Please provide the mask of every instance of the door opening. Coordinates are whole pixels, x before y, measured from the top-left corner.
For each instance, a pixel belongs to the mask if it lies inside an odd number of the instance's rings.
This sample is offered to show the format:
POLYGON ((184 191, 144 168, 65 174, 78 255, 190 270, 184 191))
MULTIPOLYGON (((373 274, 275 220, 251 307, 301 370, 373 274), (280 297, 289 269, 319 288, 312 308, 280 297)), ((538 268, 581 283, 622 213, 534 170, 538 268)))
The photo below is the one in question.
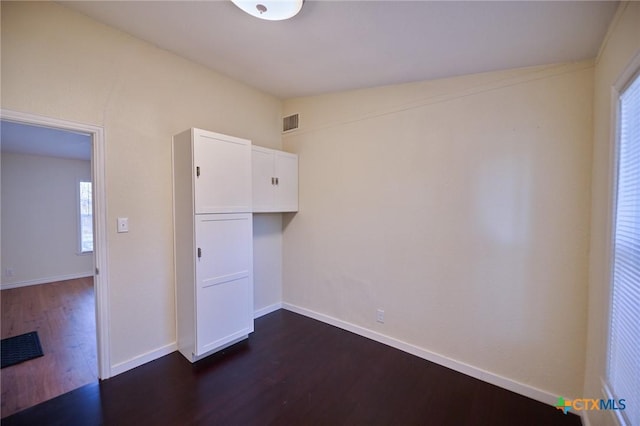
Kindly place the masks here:
MULTIPOLYGON (((92 283, 92 292, 95 296, 92 312, 95 319, 95 338, 97 349, 93 367, 99 379, 105 379, 111 376, 109 359, 108 318, 109 314, 107 292, 108 280, 106 244, 106 198, 104 180, 104 130, 100 127, 11 111, 2 110, 1 114, 3 131, 10 128, 22 126, 26 129, 55 132, 78 138, 84 137, 88 145, 85 155, 90 163, 88 176, 80 176, 75 181, 77 215, 75 219, 78 233, 74 235, 77 258, 84 257, 88 262, 89 279, 92 283), (86 182, 90 182, 90 205, 87 192, 88 188, 86 182)), ((63 155, 62 151, 69 149, 73 150, 68 146, 56 145, 54 141, 40 148, 56 151, 58 156, 63 155)), ((4 291, 4 278, 17 272, 9 265, 4 265, 4 250, 2 270, 4 291)), ((37 284, 36 280, 22 282, 23 285, 37 284)), ((45 211, 37 213, 46 221, 47 216, 45 211)), ((63 278, 74 278, 71 276, 58 275, 63 278)))

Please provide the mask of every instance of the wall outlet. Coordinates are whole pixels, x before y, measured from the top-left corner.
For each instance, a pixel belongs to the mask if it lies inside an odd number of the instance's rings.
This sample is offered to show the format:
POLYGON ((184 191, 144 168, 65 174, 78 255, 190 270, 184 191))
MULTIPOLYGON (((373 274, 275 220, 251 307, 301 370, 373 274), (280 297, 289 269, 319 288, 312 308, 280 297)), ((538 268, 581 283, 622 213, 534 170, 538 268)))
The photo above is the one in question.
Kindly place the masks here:
POLYGON ((379 323, 384 323, 384 310, 382 309, 377 309, 376 316, 376 321, 379 323))
POLYGON ((14 269, 12 268, 6 268, 5 271, 5 276, 8 277, 13 277, 14 275, 14 269))

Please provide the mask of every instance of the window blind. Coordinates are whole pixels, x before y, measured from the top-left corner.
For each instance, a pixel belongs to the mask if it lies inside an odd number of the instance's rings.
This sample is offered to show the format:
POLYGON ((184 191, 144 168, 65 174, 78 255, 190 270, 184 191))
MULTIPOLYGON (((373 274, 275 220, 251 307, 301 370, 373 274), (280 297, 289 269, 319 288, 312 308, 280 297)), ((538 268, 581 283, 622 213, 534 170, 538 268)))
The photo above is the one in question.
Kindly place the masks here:
POLYGON ((640 426, 640 76, 636 76, 635 81, 621 94, 620 99, 617 192, 615 211, 615 222, 613 244, 613 284, 610 325, 608 363, 608 384, 615 399, 626 399, 626 408, 618 413, 628 425, 640 426))

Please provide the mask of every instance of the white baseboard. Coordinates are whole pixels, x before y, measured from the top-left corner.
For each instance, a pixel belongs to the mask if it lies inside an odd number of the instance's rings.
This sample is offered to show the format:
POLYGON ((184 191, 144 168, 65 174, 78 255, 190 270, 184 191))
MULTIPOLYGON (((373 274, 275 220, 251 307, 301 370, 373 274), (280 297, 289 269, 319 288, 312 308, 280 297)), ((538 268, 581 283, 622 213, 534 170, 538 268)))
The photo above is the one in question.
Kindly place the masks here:
MULTIPOLYGON (((112 377, 125 372, 178 350, 177 342, 175 342, 160 348, 135 357, 124 362, 116 364, 111 367, 111 372, 110 377, 112 377)), ((258 318, 282 308, 282 303, 277 303, 259 309, 254 312, 254 318, 258 318)))
POLYGON ((172 343, 157 349, 135 357, 131 359, 111 366, 111 373, 109 377, 112 377, 125 372, 176 351, 177 349, 177 342, 172 343))
POLYGON ((287 303, 282 304, 284 309, 309 317, 351 332, 395 348, 459 372, 483 381, 489 383, 549 405, 555 406, 558 396, 551 393, 490 372, 427 350, 354 324, 294 305, 287 303))
POLYGON ((276 303, 259 309, 254 311, 254 319, 256 319, 263 316, 282 308, 283 306, 281 302, 276 303))
POLYGON ((93 276, 93 272, 87 272, 83 273, 79 273, 48 277, 31 280, 24 281, 12 283, 4 283, 0 285, 0 289, 3 290, 16 288, 49 283, 74 279, 90 277, 93 276))

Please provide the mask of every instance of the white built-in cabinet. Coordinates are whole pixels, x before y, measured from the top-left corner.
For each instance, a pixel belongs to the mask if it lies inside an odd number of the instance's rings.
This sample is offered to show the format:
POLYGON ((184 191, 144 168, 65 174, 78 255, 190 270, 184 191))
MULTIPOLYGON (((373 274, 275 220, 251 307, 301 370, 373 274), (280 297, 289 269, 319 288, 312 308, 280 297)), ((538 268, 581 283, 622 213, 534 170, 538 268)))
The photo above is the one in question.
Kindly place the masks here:
POLYGON ((177 329, 177 342, 179 351, 192 362, 243 339, 254 330, 253 319, 252 176, 252 158, 251 141, 198 129, 190 129, 173 137, 173 175, 177 329))
POLYGON ((252 173, 253 213, 268 212, 298 212, 298 155, 262 147, 252 146, 252 173))

